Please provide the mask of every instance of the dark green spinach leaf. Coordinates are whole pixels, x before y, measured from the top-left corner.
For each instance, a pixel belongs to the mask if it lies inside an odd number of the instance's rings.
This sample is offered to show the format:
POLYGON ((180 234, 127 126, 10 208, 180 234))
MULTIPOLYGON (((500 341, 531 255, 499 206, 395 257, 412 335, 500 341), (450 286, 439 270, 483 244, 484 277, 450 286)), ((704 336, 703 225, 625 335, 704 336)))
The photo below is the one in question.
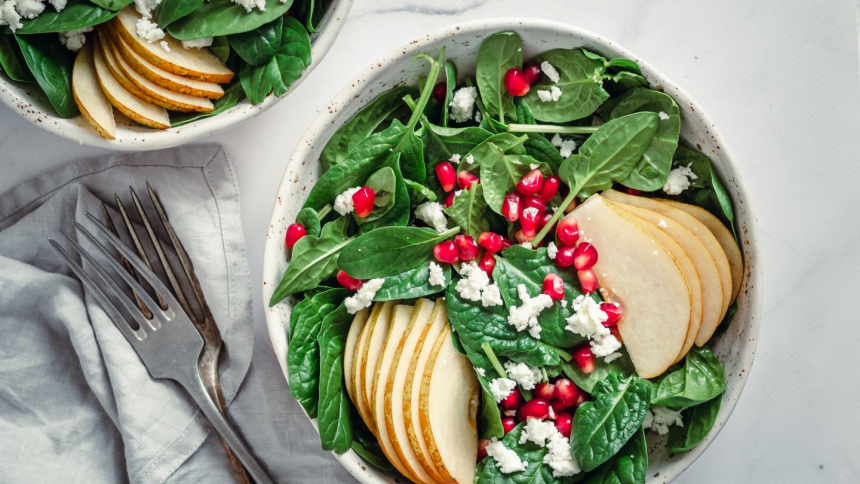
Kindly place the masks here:
POLYGON ((554 49, 538 56, 536 62, 549 62, 558 72, 561 79, 555 84, 544 74, 537 83, 533 85, 524 99, 530 106, 535 119, 546 122, 557 123, 564 123, 586 117, 594 113, 599 106, 609 98, 609 94, 602 88, 604 67, 594 62, 585 55, 581 49, 554 49), (563 92, 558 101, 545 102, 540 100, 538 90, 548 91, 557 86, 563 92))
MULTIPOLYGON (((168 30, 171 35, 180 40, 190 40, 205 37, 235 34, 250 31, 281 17, 292 7, 292 0, 281 2, 281 0, 266 0, 265 9, 254 9, 249 12, 245 7, 230 0, 211 0, 205 2, 192 12, 169 25, 168 30)), ((300 28, 307 33, 303 26, 299 23, 300 28)))
POLYGON ((302 225, 306 229, 306 234, 319 237, 321 228, 321 221, 318 212, 311 208, 305 208, 300 210, 296 217, 296 222, 302 225))
POLYGON ((59 43, 55 35, 31 35, 15 37, 21 49, 23 57, 35 79, 45 94, 58 115, 64 118, 70 118, 78 115, 79 111, 73 97, 71 82, 75 54, 64 47, 59 43))
POLYGON ((241 83, 237 82, 226 88, 224 95, 220 98, 214 101, 214 110, 207 113, 194 112, 188 113, 171 113, 170 120, 173 127, 190 123, 197 120, 219 114, 227 111, 235 106, 244 94, 241 83))
POLYGON ((98 6, 109 10, 116 11, 122 10, 122 9, 131 4, 135 0, 89 0, 93 3, 98 6))
POLYGON ((618 373, 626 377, 635 374, 635 370, 629 356, 623 348, 620 352, 622 356, 607 364, 602 357, 596 360, 596 367, 594 371, 587 374, 583 372, 576 363, 567 362, 563 365, 563 372, 580 388, 589 393, 593 391, 594 386, 609 375, 618 373))
POLYGON ((284 25, 283 19, 279 17, 273 21, 263 25, 251 31, 230 35, 227 38, 233 50, 246 62, 254 66, 259 66, 268 63, 275 55, 281 47, 283 35, 282 36, 284 25))
POLYGON ((364 423, 353 411, 352 419, 353 425, 353 438, 352 449, 360 456, 379 469, 390 471, 393 467, 384 454, 377 440, 364 423))
POLYGON ((705 155, 697 151, 678 145, 672 164, 673 168, 689 166, 698 178, 692 181, 691 188, 683 192, 677 199, 702 207, 721 217, 737 238, 734 227, 734 214, 731 199, 713 167, 710 159, 705 155))
POLYGON ((454 198, 453 204, 449 207, 444 209, 445 213, 458 225, 462 228, 464 234, 472 236, 476 241, 482 232, 489 231, 489 223, 486 217, 487 206, 483 194, 483 187, 480 183, 470 189, 462 191, 459 195, 454 198))
POLYGON ((451 237, 459 231, 459 226, 442 233, 438 233, 432 229, 412 227, 383 227, 359 236, 344 248, 337 261, 338 266, 353 277, 365 280, 393 276, 416 268, 430 259, 435 245, 451 237))
MULTIPOLYGON (((537 165, 545 177, 553 176, 553 172, 549 165, 543 163, 528 155, 503 154, 499 148, 491 148, 488 156, 480 157, 480 176, 484 190, 484 197, 490 209, 500 214, 504 198, 510 193, 515 191, 517 183, 522 179, 525 174, 532 170, 532 165, 537 165)), ((523 141, 529 138, 524 135, 523 141)))
POLYGON ((351 448, 353 440, 351 419, 352 415, 352 406, 344 385, 343 362, 347 336, 354 317, 347 312, 346 306, 342 302, 337 308, 326 315, 322 322, 317 341, 319 345, 320 357, 319 398, 318 425, 323 449, 342 454, 351 448))
MULTIPOLYGON (((380 207, 381 216, 377 217, 372 213, 367 217, 365 222, 360 222, 360 234, 366 233, 380 227, 393 226, 404 226, 408 224, 410 216, 410 199, 401 170, 400 160, 402 156, 402 152, 393 152, 388 158, 386 165, 383 169, 390 169, 392 186, 386 187, 381 195, 389 197, 388 208, 380 207)), ((373 174, 365 184, 373 188, 373 183, 379 183, 382 189, 382 183, 389 183, 381 178, 373 181, 373 174)), ((374 212, 378 211, 374 207, 374 212)))
POLYGON ((644 432, 641 428, 621 449, 614 458, 601 465, 590 474, 584 484, 644 484, 647 476, 648 460, 648 450, 644 432))
POLYGON ((403 299, 410 299, 427 296, 444 291, 445 287, 451 282, 451 269, 450 265, 444 264, 440 264, 445 278, 445 285, 432 285, 429 281, 430 271, 429 266, 434 261, 426 261, 413 269, 386 278, 380 290, 375 294, 374 301, 383 301, 403 299))
POLYGON ((684 422, 684 427, 674 426, 670 427, 668 441, 669 452, 674 453, 684 452, 691 449, 703 441, 713 427, 720 409, 723 395, 721 394, 708 401, 684 410, 683 414, 684 422))
POLYGON ((10 79, 17 82, 31 83, 35 81, 24 60, 17 42, 12 43, 9 39, 15 38, 11 35, 0 34, 0 66, 10 79))
MULTIPOLYGON (((16 30, 16 35, 50 33, 56 33, 82 29, 104 23, 113 18, 118 12, 100 7, 86 0, 69 0, 64 9, 60 12, 48 9, 33 19, 22 19, 23 28, 16 30)), ((60 45, 57 39, 53 36, 54 43, 60 45)), ((3 29, 8 30, 8 26, 3 29)))
POLYGON ((581 480, 583 475, 579 474, 569 477, 554 477, 552 468, 544 462, 544 458, 549 452, 547 448, 528 440, 521 444, 519 439, 526 423, 521 423, 501 439, 505 447, 515 452, 520 459, 526 462, 526 469, 520 472, 505 474, 496 466, 492 458, 485 459, 479 467, 480 472, 476 474, 475 484, 572 484, 581 480))
POLYGON ((652 403, 675 408, 694 406, 710 400, 725 391, 726 387, 724 369, 708 346, 693 347, 681 363, 674 365, 665 373, 652 381, 653 385, 652 403))
POLYGON ((155 19, 159 26, 163 28, 184 17, 192 13, 203 5, 204 0, 161 0, 155 11, 155 19))
POLYGON ((505 124, 505 115, 515 118, 516 114, 512 96, 506 90, 504 84, 504 77, 507 71, 512 68, 520 69, 523 63, 522 40, 516 32, 500 32, 490 36, 483 41, 479 50, 476 65, 476 79, 479 93, 489 116, 497 119, 501 124, 505 124))
MULTIPOLYGON (((273 92, 275 96, 281 96, 287 92, 292 83, 301 77, 302 73, 311 63, 311 47, 307 31, 298 21, 291 17, 280 17, 274 21, 282 24, 280 43, 274 55, 267 63, 257 66, 247 63, 243 64, 240 70, 240 81, 251 104, 258 104, 264 101, 269 94, 273 92)), ((231 44, 235 50, 235 45, 231 44)))

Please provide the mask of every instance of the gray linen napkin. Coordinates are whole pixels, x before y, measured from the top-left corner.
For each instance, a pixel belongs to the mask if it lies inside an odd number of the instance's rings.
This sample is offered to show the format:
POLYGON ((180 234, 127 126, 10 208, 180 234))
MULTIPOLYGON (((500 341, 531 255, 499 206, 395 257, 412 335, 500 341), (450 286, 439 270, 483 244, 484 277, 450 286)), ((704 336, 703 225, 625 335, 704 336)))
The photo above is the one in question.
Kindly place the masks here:
POLYGON ((254 351, 251 287, 239 214, 238 193, 231 165, 224 151, 216 145, 197 145, 173 150, 130 155, 118 154, 72 163, 21 184, 0 197, 0 481, 11 483, 95 483, 232 482, 230 470, 219 442, 205 418, 176 383, 153 380, 123 336, 50 247, 46 237, 58 237, 58 227, 73 235, 73 220, 88 225, 83 213, 100 214, 100 200, 112 207, 114 191, 127 201, 129 184, 144 195, 146 180, 155 187, 174 227, 190 255, 225 343, 221 366, 221 380, 231 420, 276 482, 344 482, 349 474, 319 449, 318 438, 294 401, 289 398, 285 382, 268 343, 254 351))

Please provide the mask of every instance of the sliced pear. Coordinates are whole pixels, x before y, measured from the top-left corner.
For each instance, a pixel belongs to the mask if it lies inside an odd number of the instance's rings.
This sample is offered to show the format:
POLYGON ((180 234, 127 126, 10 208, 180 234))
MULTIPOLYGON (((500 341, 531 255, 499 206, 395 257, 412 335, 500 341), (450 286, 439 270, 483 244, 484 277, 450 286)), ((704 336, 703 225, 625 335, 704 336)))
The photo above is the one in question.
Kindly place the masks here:
POLYGON ((115 140, 116 124, 111 103, 105 95, 100 86, 93 58, 93 48, 92 43, 85 43, 78 53, 74 62, 72 78, 72 89, 75 102, 84 118, 93 126, 101 137, 107 139, 115 140))
POLYGON ((102 29, 96 29, 98 40, 97 45, 95 49, 99 50, 104 58, 108 68, 111 74, 120 85, 136 97, 150 104, 156 104, 154 99, 150 97, 126 76, 120 68, 113 54, 108 37, 103 34, 102 29))
POLYGON ((392 312, 398 301, 388 301, 380 305, 378 303, 373 306, 381 306, 376 318, 368 328, 369 333, 361 359, 361 365, 358 371, 363 372, 361 377, 364 389, 362 393, 363 404, 367 410, 368 426, 378 432, 373 417, 374 411, 371 405, 374 385, 375 372, 389 332, 392 312))
POLYGON ((94 63, 99 81, 105 95, 114 107, 134 121, 146 126, 159 129, 168 129, 170 125, 168 114, 163 108, 148 103, 135 96, 123 87, 114 77, 111 73, 103 55, 101 49, 94 49, 93 54, 94 63))
POLYGON ((403 403, 404 408, 403 415, 409 442, 422 465, 433 477, 436 482, 445 482, 445 479, 434 464, 424 437, 420 420, 420 397, 422 377, 424 373, 435 343, 446 326, 448 320, 443 299, 439 298, 436 302, 437 309, 430 324, 425 326, 415 351, 411 356, 408 370, 403 390, 411 394, 409 398, 404 396, 403 403))
POLYGON ((351 400, 355 403, 355 381, 353 377, 354 373, 353 370, 354 358, 360 335, 367 322, 370 312, 367 308, 357 311, 350 327, 345 345, 344 356, 344 368, 345 382, 348 394, 351 400))
MULTIPOLYGON (((621 215, 636 225, 663 246, 675 260, 683 275, 690 290, 691 304, 691 311, 689 324, 686 335, 685 342, 675 362, 681 360, 687 353, 694 343, 696 336, 701 325, 703 312, 703 291, 700 277, 693 262, 684 248, 658 226, 639 216, 651 214, 658 215, 646 210, 613 202, 606 202, 621 215), (633 210, 640 210, 639 215, 633 210)), ((702 248, 706 257, 710 260, 710 255, 702 248)), ((717 279, 717 287, 719 288, 719 279, 717 279)), ((689 235, 698 242, 693 235, 689 235)))
POLYGON ((228 83, 232 80, 234 73, 227 68, 218 58, 207 49, 185 49, 180 41, 167 34, 163 40, 167 44, 169 51, 161 46, 161 41, 152 43, 138 37, 136 23, 142 17, 135 11, 134 4, 120 11, 109 24, 121 38, 126 41, 131 48, 150 63, 173 74, 202 81, 223 84, 228 83))
MULTIPOLYGON (((385 425, 394 449, 400 459, 421 482, 431 483, 436 481, 430 470, 425 467, 411 446, 407 432, 407 424, 404 418, 403 403, 405 398, 411 397, 411 392, 406 391, 405 384, 412 356, 416 350, 426 329, 431 325, 438 313, 438 308, 432 301, 421 298, 416 301, 411 315, 411 319, 395 351, 385 384, 383 400, 383 413, 384 421, 379 425, 385 425)), ((431 469, 435 472, 435 467, 431 469)))
POLYGON ((743 276, 743 260, 741 251, 736 240, 729 229, 715 216, 703 208, 693 205, 667 200, 660 200, 665 203, 682 210, 690 214, 704 224, 713 234, 721 246, 728 260, 730 266, 732 281, 732 291, 731 302, 735 301, 741 288, 743 276))
POLYGON ((457 352, 453 345, 450 324, 440 335, 435 343, 422 378, 419 412, 424 438, 427 443, 430 456, 434 464, 444 478, 444 482, 452 482, 462 484, 471 484, 474 479, 478 438, 476 417, 479 400, 480 387, 473 367, 469 359, 457 352))
POLYGON ((368 407, 365 403, 365 394, 364 373, 362 365, 367 363, 367 342, 372 332, 380 313, 384 306, 382 303, 373 305, 367 322, 361 332, 356 351, 353 358, 353 363, 354 397, 353 402, 360 415, 373 434, 376 435, 376 430, 372 424, 373 420, 368 407))
POLYGON ((618 325, 623 341, 638 374, 644 378, 653 378, 658 376, 674 363, 684 345, 689 325, 691 310, 690 290, 682 272, 675 260, 664 247, 645 232, 613 210, 600 195, 594 195, 573 210, 572 215, 577 220, 581 235, 592 241, 599 253, 599 258, 593 269, 605 291, 604 296, 607 301, 619 303, 624 309, 624 316, 618 325))

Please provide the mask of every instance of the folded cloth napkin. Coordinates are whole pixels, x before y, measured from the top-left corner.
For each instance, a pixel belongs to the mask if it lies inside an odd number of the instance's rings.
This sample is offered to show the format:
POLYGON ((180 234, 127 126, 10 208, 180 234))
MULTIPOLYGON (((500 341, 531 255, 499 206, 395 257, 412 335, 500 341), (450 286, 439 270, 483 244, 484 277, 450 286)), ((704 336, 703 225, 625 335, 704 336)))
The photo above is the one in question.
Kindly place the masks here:
POLYGON ((22 184, 0 196, 0 457, 0 481, 7 483, 95 483, 234 482, 221 445, 204 416, 175 382, 152 379, 132 348, 47 242, 48 237, 58 238, 60 227, 75 238, 74 220, 90 226, 84 212, 100 215, 100 201, 115 209, 114 191, 128 204, 128 185, 145 197, 145 180, 156 189, 175 230, 188 251, 225 344, 221 362, 221 380, 230 419, 276 482, 349 482, 348 473, 319 448, 318 438, 297 404, 288 396, 287 385, 268 342, 254 352, 251 284, 245 253, 236 182, 227 155, 217 145, 197 145, 171 150, 130 155, 118 154, 72 163, 22 184))

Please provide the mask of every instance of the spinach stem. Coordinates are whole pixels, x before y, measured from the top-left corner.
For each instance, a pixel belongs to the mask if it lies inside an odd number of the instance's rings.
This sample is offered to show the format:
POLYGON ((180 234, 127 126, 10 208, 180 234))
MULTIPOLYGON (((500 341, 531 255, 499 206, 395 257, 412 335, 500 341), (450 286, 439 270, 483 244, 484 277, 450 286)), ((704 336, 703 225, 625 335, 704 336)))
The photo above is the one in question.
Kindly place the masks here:
POLYGON ((549 133, 572 134, 591 134, 597 131, 599 127, 595 126, 569 126, 547 125, 539 125, 519 124, 513 123, 507 125, 508 132, 519 133, 549 133))
POLYGON ((572 358, 570 354, 559 348, 555 348, 556 351, 562 359, 566 362, 570 362, 572 358))
POLYGON ((415 111, 416 107, 417 107, 415 102, 412 98, 411 95, 407 95, 402 98, 403 100, 411 110, 415 111))
POLYGON ((542 381, 544 382, 548 382, 549 377, 544 367, 541 367, 542 381))
POLYGON ((495 370, 499 373, 502 378, 509 378, 504 368, 496 356, 489 343, 490 342, 484 342, 481 346, 485 353, 488 358, 491 362, 495 370))
POLYGON ((328 204, 318 211, 318 216, 319 220, 323 220, 331 211, 333 207, 329 204, 328 204))
MULTIPOLYGON (((566 209, 575 198, 578 193, 582 188, 582 186, 576 186, 571 188, 570 192, 562 202, 558 209, 547 223, 530 242, 534 247, 538 246, 550 230, 564 214, 566 209)), ((568 362, 570 357, 568 354, 568 361, 568 362)))
POLYGON ((416 108, 413 112, 406 127, 408 132, 414 130, 431 96, 437 78, 441 70, 445 52, 445 47, 443 47, 440 53, 438 60, 435 60, 425 54, 421 54, 415 57, 415 60, 420 59, 428 59, 431 63, 431 68, 424 87, 421 92, 416 108))

